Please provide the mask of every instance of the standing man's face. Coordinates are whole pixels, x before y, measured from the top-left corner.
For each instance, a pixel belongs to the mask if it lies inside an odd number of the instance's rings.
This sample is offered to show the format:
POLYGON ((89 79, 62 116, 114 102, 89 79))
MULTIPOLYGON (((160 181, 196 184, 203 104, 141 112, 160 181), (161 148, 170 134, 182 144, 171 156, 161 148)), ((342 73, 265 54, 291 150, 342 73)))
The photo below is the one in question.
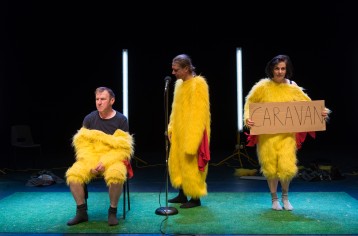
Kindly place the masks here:
POLYGON ((172 66, 172 73, 176 78, 177 79, 181 79, 185 78, 188 72, 187 68, 184 68, 180 67, 177 63, 173 63, 172 66))

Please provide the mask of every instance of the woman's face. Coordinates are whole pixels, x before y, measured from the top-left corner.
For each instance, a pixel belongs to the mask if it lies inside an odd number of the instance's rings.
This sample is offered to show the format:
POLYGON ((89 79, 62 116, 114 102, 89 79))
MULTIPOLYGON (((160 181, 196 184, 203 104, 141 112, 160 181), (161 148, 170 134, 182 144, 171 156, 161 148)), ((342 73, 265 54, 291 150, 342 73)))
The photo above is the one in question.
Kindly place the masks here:
POLYGON ((284 62, 280 62, 274 66, 273 71, 273 76, 272 80, 278 83, 282 83, 285 82, 286 70, 286 63, 284 62))

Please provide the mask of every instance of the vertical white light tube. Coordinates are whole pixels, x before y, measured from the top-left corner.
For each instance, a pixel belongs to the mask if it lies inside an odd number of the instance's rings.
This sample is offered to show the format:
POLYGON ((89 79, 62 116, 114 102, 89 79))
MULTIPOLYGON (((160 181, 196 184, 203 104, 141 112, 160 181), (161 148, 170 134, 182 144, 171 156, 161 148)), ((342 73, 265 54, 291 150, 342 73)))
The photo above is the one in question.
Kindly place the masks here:
POLYGON ((236 60, 237 80, 237 124, 238 132, 241 132, 243 129, 243 99, 242 92, 243 94, 242 85, 242 50, 241 48, 237 48, 236 51, 236 60))
POLYGON ((129 122, 128 109, 128 51, 127 49, 123 49, 122 54, 122 73, 123 79, 122 77, 123 85, 123 100, 122 98, 123 106, 123 113, 127 118, 129 122))

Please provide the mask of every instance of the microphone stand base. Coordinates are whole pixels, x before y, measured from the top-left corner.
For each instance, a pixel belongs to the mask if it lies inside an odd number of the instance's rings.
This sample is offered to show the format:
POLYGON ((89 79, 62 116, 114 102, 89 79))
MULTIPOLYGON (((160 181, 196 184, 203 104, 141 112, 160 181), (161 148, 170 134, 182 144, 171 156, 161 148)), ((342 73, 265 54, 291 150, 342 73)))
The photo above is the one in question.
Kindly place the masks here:
POLYGON ((178 210, 176 208, 172 207, 159 207, 161 208, 157 208, 155 212, 158 215, 162 215, 166 216, 170 215, 174 215, 178 214, 178 210))

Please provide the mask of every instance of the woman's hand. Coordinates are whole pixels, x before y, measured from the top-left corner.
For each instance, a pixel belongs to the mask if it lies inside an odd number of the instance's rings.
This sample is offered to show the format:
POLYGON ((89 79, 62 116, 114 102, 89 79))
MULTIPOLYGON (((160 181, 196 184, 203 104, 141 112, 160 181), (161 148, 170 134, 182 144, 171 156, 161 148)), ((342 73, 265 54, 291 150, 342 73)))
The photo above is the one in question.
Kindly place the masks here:
POLYGON ((326 108, 325 107, 322 111, 322 115, 325 120, 327 121, 329 119, 329 115, 332 111, 330 109, 326 108))
POLYGON ((248 118, 247 120, 246 118, 246 125, 250 130, 254 125, 254 121, 252 121, 252 120, 248 118))

